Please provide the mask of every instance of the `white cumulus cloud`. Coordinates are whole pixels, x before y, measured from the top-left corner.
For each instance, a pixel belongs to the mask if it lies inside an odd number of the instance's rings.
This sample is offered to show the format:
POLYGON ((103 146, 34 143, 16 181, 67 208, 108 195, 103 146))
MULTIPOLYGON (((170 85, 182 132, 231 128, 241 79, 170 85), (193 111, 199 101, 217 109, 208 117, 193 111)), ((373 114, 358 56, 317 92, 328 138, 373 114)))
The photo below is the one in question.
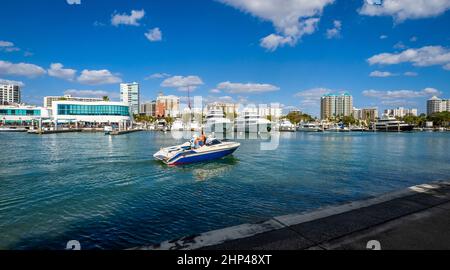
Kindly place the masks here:
POLYGON ((359 13, 363 15, 374 16, 392 16, 397 23, 402 22, 408 19, 418 19, 423 18, 434 17, 442 14, 447 11, 450 7, 450 0, 385 0, 381 1, 381 5, 376 4, 375 5, 373 1, 365 0, 363 5, 359 11, 359 13))
POLYGON ((389 77, 394 76, 396 75, 390 72, 384 71, 374 71, 369 74, 370 77, 389 77))
POLYGON ((415 49, 408 49, 398 53, 383 53, 375 55, 371 57, 367 60, 370 65, 378 64, 387 65, 392 65, 404 63, 411 63, 415 66, 424 67, 436 65, 441 65, 445 68, 450 66, 450 49, 440 46, 426 46, 421 48, 415 49))
POLYGON ((74 80, 77 71, 73 69, 67 69, 63 68, 64 66, 60 63, 52 63, 48 72, 49 76, 55 77, 71 81, 74 80))
POLYGON ((309 107, 318 106, 319 103, 322 96, 334 92, 333 90, 326 88, 319 87, 317 88, 313 88, 305 90, 300 91, 295 94, 295 97, 297 97, 301 99, 300 103, 302 107, 309 107))
POLYGON ((226 82, 222 82, 217 85, 216 89, 225 91, 226 92, 234 94, 245 93, 258 93, 271 92, 280 90, 281 89, 277 86, 269 84, 261 83, 234 83, 227 81, 226 82))
POLYGON ((130 15, 129 13, 129 15, 125 13, 123 14, 115 14, 113 15, 111 20, 111 24, 115 26, 118 26, 122 24, 124 25, 139 26, 139 20, 141 20, 145 15, 145 11, 143 10, 132 10, 130 15))
POLYGON ((64 92, 65 95, 69 95, 79 97, 90 97, 103 98, 101 97, 107 96, 111 98, 117 98, 120 96, 116 93, 110 92, 102 90, 85 90, 73 89, 69 89, 64 92))
POLYGON ((39 66, 33 64, 27 63, 13 63, 6 61, 1 61, 0 59, 0 74, 12 75, 30 77, 35 77, 40 76, 46 74, 46 70, 39 66))
POLYGON ((430 87, 419 91, 409 90, 400 90, 386 91, 372 90, 374 89, 362 91, 363 95, 372 98, 376 98, 384 100, 395 99, 416 98, 432 96, 436 95, 437 96, 441 94, 441 92, 434 88, 430 88, 430 87))
POLYGON ((404 72, 404 74, 402 75, 409 77, 413 77, 418 76, 418 73, 417 72, 413 72, 407 71, 409 72, 404 72))
POLYGON ((334 2, 334 0, 218 0, 221 2, 266 21, 270 21, 274 25, 276 32, 265 37, 260 40, 260 45, 270 51, 272 51, 287 44, 291 46, 295 45, 301 37, 307 34, 311 34, 316 30, 319 18, 325 6, 334 2))
POLYGON ((336 19, 333 23, 333 28, 329 29, 327 29, 326 35, 328 39, 337 38, 339 38, 341 34, 340 35, 342 27, 342 22, 337 20, 336 19))
POLYGON ((162 39, 162 33, 160 29, 156 27, 157 28, 150 29, 145 35, 149 41, 154 42, 163 40, 162 39))
POLYGON ((20 49, 14 46, 14 43, 7 41, 1 41, 0 39, 0 51, 9 52, 21 51, 20 50, 20 49))
POLYGON ((90 85, 111 84, 119 83, 123 81, 121 78, 113 74, 108 70, 104 69, 105 70, 87 70, 85 69, 77 79, 79 83, 90 85))
POLYGON ((202 80, 199 76, 172 76, 172 77, 165 79, 161 84, 162 87, 171 88, 175 88, 181 91, 194 90, 199 86, 204 84, 202 80))
POLYGON ((167 73, 155 73, 153 74, 152 74, 146 77, 145 80, 156 79, 160 79, 170 77, 171 75, 167 73))

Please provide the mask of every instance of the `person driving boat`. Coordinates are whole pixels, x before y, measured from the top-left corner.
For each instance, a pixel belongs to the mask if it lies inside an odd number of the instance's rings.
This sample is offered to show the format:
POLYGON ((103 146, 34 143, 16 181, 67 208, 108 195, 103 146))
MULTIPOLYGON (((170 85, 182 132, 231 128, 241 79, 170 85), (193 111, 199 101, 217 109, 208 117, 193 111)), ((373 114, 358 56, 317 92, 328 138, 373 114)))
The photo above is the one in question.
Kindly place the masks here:
POLYGON ((198 148, 204 146, 206 143, 207 138, 206 137, 202 129, 202 134, 198 137, 196 139, 194 135, 194 139, 195 138, 193 142, 193 144, 194 148, 198 148))

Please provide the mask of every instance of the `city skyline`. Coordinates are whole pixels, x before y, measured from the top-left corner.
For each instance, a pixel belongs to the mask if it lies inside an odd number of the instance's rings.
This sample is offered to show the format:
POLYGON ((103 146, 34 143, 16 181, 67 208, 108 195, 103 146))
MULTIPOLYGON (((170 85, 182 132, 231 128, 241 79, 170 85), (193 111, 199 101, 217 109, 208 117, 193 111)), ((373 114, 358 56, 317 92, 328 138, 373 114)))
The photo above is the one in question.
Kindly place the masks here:
POLYGON ((8 12, 3 16, 8 27, 0 28, 0 81, 13 81, 22 86, 22 102, 41 105, 44 96, 57 96, 69 93, 75 96, 109 96, 113 100, 120 100, 119 84, 136 81, 140 84, 141 102, 153 100, 161 90, 167 95, 186 96, 188 87, 193 95, 201 95, 209 101, 264 103, 279 102, 287 108, 296 108, 316 116, 320 114, 320 99, 324 94, 348 92, 354 97, 354 108, 378 107, 380 111, 397 107, 418 108, 419 113, 426 113, 426 100, 433 96, 449 99, 450 40, 444 26, 450 23, 449 1, 440 1, 435 6, 420 2, 422 13, 416 14, 406 6, 401 10, 374 10, 366 1, 312 1, 313 5, 309 11, 301 1, 287 0, 292 9, 276 8, 276 1, 267 1, 270 11, 249 6, 246 0, 197 1, 190 3, 179 1, 152 2, 142 1, 127 2, 109 1, 107 5, 100 1, 52 1, 53 11, 46 11, 40 3, 15 1, 1 4, 8 12), (280 17, 293 15, 295 20, 282 25, 280 17), (177 10, 169 9, 174 3, 178 6, 177 10))

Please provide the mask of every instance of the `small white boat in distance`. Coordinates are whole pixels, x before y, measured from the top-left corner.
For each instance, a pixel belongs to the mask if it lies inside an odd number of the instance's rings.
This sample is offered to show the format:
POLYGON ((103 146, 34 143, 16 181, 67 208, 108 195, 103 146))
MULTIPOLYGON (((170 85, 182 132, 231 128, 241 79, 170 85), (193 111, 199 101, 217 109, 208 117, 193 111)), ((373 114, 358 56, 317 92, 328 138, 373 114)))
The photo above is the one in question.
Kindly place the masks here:
POLYGON ((187 142, 181 145, 173 146, 161 149, 161 150, 154 154, 154 158, 163 162, 168 165, 177 165, 193 163, 213 160, 222 158, 233 153, 240 145, 240 143, 229 141, 223 142, 217 139, 213 138, 208 138, 205 145, 200 147, 196 148, 192 146, 192 142, 187 142))
POLYGON ((323 131, 319 124, 311 123, 303 123, 298 127, 298 131, 307 132, 319 132, 323 131))
POLYGON ((295 125, 291 123, 288 119, 285 119, 281 120, 278 126, 278 130, 281 132, 294 132, 296 130, 295 125))
POLYGON ((182 131, 184 130, 184 126, 183 122, 179 119, 178 119, 174 121, 171 126, 171 130, 176 131, 182 131))

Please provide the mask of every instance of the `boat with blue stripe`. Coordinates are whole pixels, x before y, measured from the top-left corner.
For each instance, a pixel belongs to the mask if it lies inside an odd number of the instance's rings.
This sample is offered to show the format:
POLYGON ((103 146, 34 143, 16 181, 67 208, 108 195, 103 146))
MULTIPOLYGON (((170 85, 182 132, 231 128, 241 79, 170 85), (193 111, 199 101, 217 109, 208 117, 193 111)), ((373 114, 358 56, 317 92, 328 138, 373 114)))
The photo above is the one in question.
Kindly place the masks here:
POLYGON ((161 150, 154 154, 154 158, 163 162, 168 165, 177 165, 193 163, 200 162, 209 161, 222 158, 231 154, 239 148, 240 143, 229 141, 221 141, 217 139, 213 138, 209 138, 204 146, 196 147, 190 142, 187 142, 181 145, 173 146, 161 149, 161 150))

